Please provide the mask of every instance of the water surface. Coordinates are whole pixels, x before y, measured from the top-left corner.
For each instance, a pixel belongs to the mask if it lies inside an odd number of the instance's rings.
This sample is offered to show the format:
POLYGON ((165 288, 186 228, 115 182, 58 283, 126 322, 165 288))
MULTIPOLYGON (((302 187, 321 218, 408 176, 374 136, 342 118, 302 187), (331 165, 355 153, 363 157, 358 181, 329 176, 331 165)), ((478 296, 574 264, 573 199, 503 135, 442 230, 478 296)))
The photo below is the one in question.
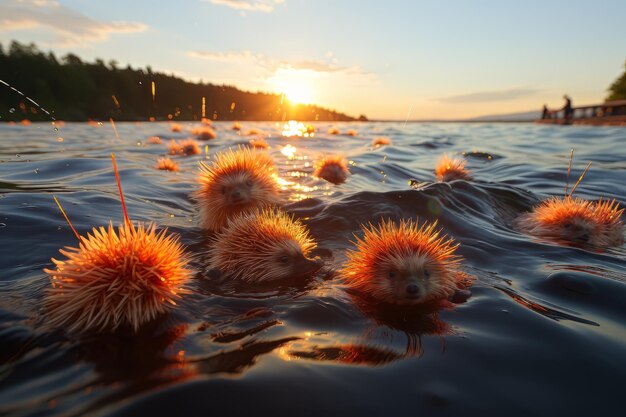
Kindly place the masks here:
POLYGON ((167 123, 118 123, 119 140, 109 124, 66 123, 57 133, 47 122, 25 126, 0 124, 0 397, 0 414, 24 416, 85 414, 114 416, 161 415, 351 415, 603 415, 623 409, 623 383, 626 373, 626 250, 622 247, 598 253, 533 239, 514 230, 511 221, 547 196, 563 194, 570 147, 577 149, 572 177, 576 178, 589 160, 594 164, 575 194, 588 199, 615 198, 623 204, 626 191, 626 129, 522 124, 350 123, 316 123, 315 138, 285 138, 275 123, 243 123, 242 135, 230 129, 231 123, 215 122, 218 138, 201 144, 204 154, 177 158, 182 172, 172 173, 155 170, 156 160, 166 153, 166 140, 188 137, 188 133, 171 133, 167 123), (445 232, 459 241, 466 271, 477 278, 470 298, 452 309, 416 316, 376 311, 353 300, 333 273, 321 274, 305 285, 260 291, 217 285, 208 278, 204 262, 208 240, 198 225, 198 213, 192 198, 198 162, 252 138, 243 133, 256 128, 266 139, 284 181, 287 209, 303 220, 326 253, 329 270, 340 268, 361 224, 384 218, 438 220, 445 232), (197 272, 179 309, 137 333, 76 338, 45 330, 41 299, 50 282, 43 272, 61 247, 77 243, 51 197, 59 197, 74 225, 82 235, 95 226, 122 222, 122 213, 109 158, 115 152, 131 219, 154 222, 179 234, 193 256, 197 272), (443 152, 466 155, 475 180, 443 184, 434 182, 434 162, 443 152), (312 177, 314 161, 328 153, 343 153, 351 163, 351 177, 338 187, 312 177), (332 126, 359 131, 357 137, 324 134, 332 126), (389 136, 393 145, 373 149, 371 142, 377 136, 389 136), (152 134, 164 138, 162 146, 144 143, 152 134), (288 144, 296 148, 293 160, 280 151, 288 144))

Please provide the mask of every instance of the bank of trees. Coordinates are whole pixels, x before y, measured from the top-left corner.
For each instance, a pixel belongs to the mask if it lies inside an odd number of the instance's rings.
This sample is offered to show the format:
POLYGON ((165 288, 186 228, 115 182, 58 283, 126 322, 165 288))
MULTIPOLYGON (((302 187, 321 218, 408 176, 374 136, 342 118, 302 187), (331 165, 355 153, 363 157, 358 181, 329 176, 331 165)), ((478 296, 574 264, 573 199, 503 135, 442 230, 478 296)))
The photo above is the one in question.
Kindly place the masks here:
MULTIPOLYGON (((189 82, 174 76, 152 71, 150 67, 143 69, 128 67, 120 68, 115 61, 105 62, 99 59, 94 62, 85 62, 72 53, 58 59, 53 53, 42 52, 33 44, 23 44, 14 41, 7 47, 0 46, 0 79, 21 91, 44 108, 52 113, 55 118, 68 121, 107 120, 112 117, 116 120, 146 120, 152 117, 158 120, 198 120, 202 115, 202 102, 204 96, 206 117, 219 120, 306 120, 347 121, 355 119, 344 114, 312 105, 293 105, 281 99, 280 95, 257 92, 246 92, 231 86, 189 82), (152 94, 153 82, 156 94, 152 94)), ((27 99, 0 83, 0 120, 51 120, 48 116, 27 99)))

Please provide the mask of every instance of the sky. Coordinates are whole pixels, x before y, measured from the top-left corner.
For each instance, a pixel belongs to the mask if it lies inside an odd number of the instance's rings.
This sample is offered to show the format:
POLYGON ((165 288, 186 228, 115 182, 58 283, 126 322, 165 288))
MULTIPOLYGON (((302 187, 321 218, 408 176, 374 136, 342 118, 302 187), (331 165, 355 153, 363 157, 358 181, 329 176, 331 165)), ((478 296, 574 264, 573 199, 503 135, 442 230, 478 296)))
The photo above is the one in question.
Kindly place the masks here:
POLYGON ((62 56, 71 51, 89 62, 97 58, 117 61, 120 66, 147 67, 190 80, 233 85, 246 90, 284 93, 294 102, 310 102, 353 115, 365 114, 371 119, 454 119, 537 110, 545 103, 550 107, 561 107, 564 93, 571 95, 574 105, 599 103, 606 97, 608 86, 623 72, 626 59, 626 0, 585 1, 457 0, 182 0, 163 2, 144 0, 0 0, 0 42, 6 48, 11 40, 34 42, 42 49, 62 56))

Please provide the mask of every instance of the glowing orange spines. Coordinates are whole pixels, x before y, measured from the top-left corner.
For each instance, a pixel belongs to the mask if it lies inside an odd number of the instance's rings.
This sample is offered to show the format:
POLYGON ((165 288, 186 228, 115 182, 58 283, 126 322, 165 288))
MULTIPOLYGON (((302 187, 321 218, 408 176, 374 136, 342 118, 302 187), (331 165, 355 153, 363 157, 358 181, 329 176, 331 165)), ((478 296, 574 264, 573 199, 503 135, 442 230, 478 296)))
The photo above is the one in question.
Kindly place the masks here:
POLYGON ((524 214, 518 219, 517 224, 522 231, 540 237, 563 240, 574 243, 587 244, 600 248, 605 248, 611 246, 619 246, 624 242, 623 233, 623 223, 621 219, 624 209, 620 209, 618 203, 614 200, 609 201, 600 199, 598 202, 567 196, 565 197, 552 197, 541 202, 532 212, 524 214))
POLYGON ((459 245, 436 229, 437 223, 424 223, 420 226, 417 221, 403 219, 398 224, 390 220, 380 222, 378 226, 369 225, 363 227, 364 238, 355 237, 356 250, 351 250, 347 252, 348 261, 341 270, 341 274, 350 286, 364 293, 371 295, 384 301, 393 302, 392 295, 385 290, 383 285, 378 285, 387 278, 381 275, 381 270, 385 265, 408 264, 417 259, 421 262, 427 262, 431 271, 436 273, 438 282, 431 286, 423 296, 423 300, 428 300, 448 297, 458 286, 458 282, 465 277, 459 271, 460 263, 462 258, 454 253, 459 245))
MULTIPOLYGON (((211 266, 218 269, 232 278, 257 282, 286 278, 300 271, 292 265, 287 265, 280 262, 281 254, 291 257, 306 258, 316 246, 306 227, 299 221, 279 210, 267 208, 241 214, 229 220, 227 227, 217 235, 214 244, 210 250, 211 266)), ((303 258, 302 268, 306 269, 311 261, 303 258)))
POLYGON ((458 158, 452 158, 446 154, 444 154, 439 158, 435 169, 435 173, 438 181, 445 182, 461 179, 465 179, 467 180, 471 179, 471 172, 465 168, 466 162, 464 159, 458 158))
POLYGON ((129 326, 136 330, 144 323, 169 310, 185 290, 183 286, 192 274, 186 267, 188 261, 177 238, 166 234, 166 230, 156 232, 154 224, 133 226, 129 221, 116 229, 112 226, 95 228, 85 237, 80 237, 78 248, 70 247, 60 250, 67 260, 52 260, 57 268, 43 270, 51 277, 52 287, 46 293, 44 305, 48 315, 47 325, 64 328, 70 332, 83 332, 93 330, 113 331, 122 326, 129 326))
POLYGON ((198 139, 201 140, 208 140, 215 139, 217 136, 216 132, 209 126, 211 125, 203 125, 203 126, 196 128, 192 130, 192 134, 198 139))
POLYGON ((389 145, 391 144, 391 140, 387 137, 384 137, 380 136, 382 137, 377 137, 373 139, 372 144, 375 147, 377 147, 389 145))
POLYGON ((160 137, 156 136, 150 136, 146 141, 147 144, 162 144, 162 141, 160 137))
POLYGON ((176 172, 179 171, 179 165, 174 161, 169 158, 160 158, 157 162, 156 169, 161 170, 176 172))
POLYGON ((278 194, 279 188, 276 180, 277 170, 271 157, 266 153, 245 147, 239 146, 236 151, 230 150, 217 154, 211 165, 201 162, 198 180, 200 188, 195 194, 195 198, 199 201, 203 228, 216 231, 224 226, 228 218, 243 212, 260 207, 276 205, 280 202, 278 194), (237 187, 246 187, 245 194, 247 198, 234 205, 228 198, 227 190, 237 187))
POLYGON ((339 155, 328 155, 317 162, 313 175, 316 177, 324 179, 334 184, 340 184, 346 181, 347 178, 350 173, 348 168, 347 161, 345 158, 339 155))
POLYGON ((267 149, 270 147, 266 140, 262 137, 258 137, 260 138, 255 138, 250 140, 249 142, 252 147, 260 149, 267 149))
POLYGON ((168 152, 172 155, 180 155, 187 156, 194 155, 202 153, 201 152, 200 148, 195 140, 191 139, 186 139, 179 142, 172 140, 169 141, 167 146, 168 152))

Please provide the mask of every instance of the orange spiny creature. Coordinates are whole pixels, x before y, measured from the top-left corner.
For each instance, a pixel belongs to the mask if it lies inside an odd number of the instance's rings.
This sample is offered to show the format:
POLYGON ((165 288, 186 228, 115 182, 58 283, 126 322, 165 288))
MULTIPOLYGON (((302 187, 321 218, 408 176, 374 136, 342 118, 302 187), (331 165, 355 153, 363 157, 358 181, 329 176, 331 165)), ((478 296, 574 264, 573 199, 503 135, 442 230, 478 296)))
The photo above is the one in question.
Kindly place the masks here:
POLYGON ((210 125, 203 125, 203 126, 196 128, 192 130, 192 134, 196 136, 197 139, 202 140, 208 140, 215 139, 217 136, 216 132, 213 129, 210 125))
POLYGON ((183 130, 183 126, 179 124, 175 123, 172 123, 170 127, 170 130, 173 132, 182 132, 183 130))
POLYGON ((227 227, 217 235, 214 243, 210 250, 210 263, 212 268, 219 270, 221 274, 231 278, 251 282, 261 282, 309 276, 314 273, 322 267, 322 262, 318 259, 309 259, 309 254, 316 246, 307 229, 303 224, 283 212, 272 209, 262 209, 236 216, 229 221, 227 227))
POLYGON ((382 221, 376 228, 372 225, 363 228, 364 232, 363 239, 356 237, 356 251, 347 251, 348 260, 340 273, 349 285, 358 292, 386 303, 404 305, 416 305, 432 301, 445 300, 456 292, 469 277, 460 271, 461 256, 453 254, 458 246, 453 240, 441 235, 441 230, 436 230, 436 223, 425 223, 420 226, 412 220, 403 220, 398 224, 390 220, 382 221))
POLYGON ((594 202, 578 198, 574 198, 569 195, 564 197, 552 197, 542 202, 531 212, 523 215, 519 218, 517 223, 520 229, 526 233, 543 238, 561 240, 580 245, 589 245, 596 248, 605 248, 624 244, 623 229, 621 218, 624 211, 615 200, 594 202))
POLYGON ((345 182, 350 173, 348 168, 346 159, 338 155, 331 155, 323 158, 317 164, 313 174, 314 176, 325 180, 336 185, 345 182))
POLYGON ((277 171, 273 161, 269 155, 261 151, 240 146, 235 152, 231 149, 225 152, 218 153, 210 166, 200 161, 200 174, 198 180, 201 188, 194 194, 200 204, 201 220, 203 228, 212 231, 217 231, 224 227, 228 219, 243 212, 247 212, 259 207, 270 206, 279 204, 279 188, 276 180, 277 171))
POLYGON ((252 147, 262 149, 268 149, 269 145, 266 140, 262 137, 257 137, 259 138, 251 139, 249 142, 252 147))
POLYGON ((174 161, 169 158, 165 157, 167 158, 160 158, 157 162, 156 169, 161 170, 176 172, 179 171, 179 165, 174 161))
POLYGON ((375 147, 377 147, 389 145, 391 144, 391 140, 387 137, 377 137, 373 139, 372 144, 375 147))
POLYGON ((245 134, 247 136, 251 136, 260 135, 261 133, 258 129, 252 128, 253 129, 249 129, 245 134))
POLYGON ((466 162, 464 159, 458 158, 450 158, 447 154, 443 154, 438 160, 435 172, 438 181, 443 182, 447 182, 460 179, 469 180, 471 179, 471 172, 465 168, 466 162))
POLYGON ((328 134, 333 135, 338 135, 340 134, 340 130, 339 129, 335 127, 330 127, 328 131, 328 134))
POLYGON ((357 136, 358 134, 358 132, 357 131, 353 129, 349 129, 346 133, 347 135, 352 136, 357 136))
POLYGON ((188 259, 178 238, 167 234, 167 230, 156 232, 154 224, 132 224, 128 217, 116 167, 113 159, 125 220, 116 230, 111 223, 108 227, 93 228, 85 237, 79 235, 70 224, 79 241, 78 247, 67 247, 59 252, 67 258, 63 260, 52 259, 57 268, 43 270, 51 277, 52 287, 46 291, 44 306, 47 313, 47 325, 62 328, 73 333, 81 333, 89 331, 113 331, 121 327, 130 327, 136 332, 141 325, 170 310, 185 291, 184 285, 192 275, 187 267, 188 259))
POLYGON ((146 141, 147 144, 162 144, 162 140, 157 136, 150 136, 146 141))
MULTIPOLYGON (((540 203, 532 212, 524 214, 516 220, 517 227, 524 232, 539 237, 568 242, 575 245, 584 246, 589 246, 596 249, 618 246, 624 243, 622 215, 624 211, 615 200, 594 202, 579 198, 572 197, 572 195, 586 174, 591 164, 590 161, 568 194, 569 183, 566 179, 565 197, 552 197, 540 203)), ((567 179, 569 179, 573 159, 574 149, 570 153, 570 159, 567 172, 567 179)))
POLYGON ((171 155, 182 155, 187 156, 194 155, 202 153, 201 152, 200 148, 195 140, 191 139, 186 139, 179 142, 172 140, 169 141, 167 146, 168 150, 171 155))

